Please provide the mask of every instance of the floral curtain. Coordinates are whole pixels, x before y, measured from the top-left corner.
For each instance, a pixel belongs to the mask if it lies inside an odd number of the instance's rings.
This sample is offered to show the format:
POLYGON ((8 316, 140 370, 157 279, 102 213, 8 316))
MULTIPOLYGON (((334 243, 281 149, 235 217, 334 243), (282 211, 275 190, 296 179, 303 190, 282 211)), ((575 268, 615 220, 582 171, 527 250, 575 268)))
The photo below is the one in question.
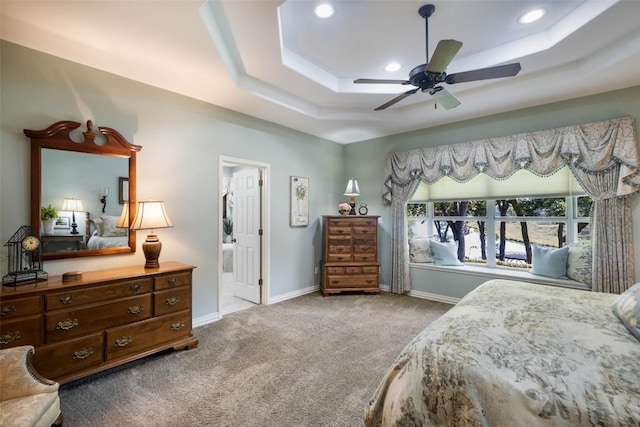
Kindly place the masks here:
POLYGON ((594 250, 593 288, 598 291, 619 293, 632 285, 634 274, 631 214, 630 203, 626 198, 640 190, 640 176, 635 125, 630 116, 610 120, 449 145, 437 146, 396 153, 388 153, 385 165, 385 179, 383 185, 383 204, 392 205, 392 292, 402 293, 410 289, 408 269, 408 246, 406 230, 405 205, 421 181, 431 184, 446 175, 459 182, 465 182, 482 172, 496 180, 505 179, 522 168, 541 176, 547 176, 566 166, 570 167, 576 178, 593 198, 594 250))

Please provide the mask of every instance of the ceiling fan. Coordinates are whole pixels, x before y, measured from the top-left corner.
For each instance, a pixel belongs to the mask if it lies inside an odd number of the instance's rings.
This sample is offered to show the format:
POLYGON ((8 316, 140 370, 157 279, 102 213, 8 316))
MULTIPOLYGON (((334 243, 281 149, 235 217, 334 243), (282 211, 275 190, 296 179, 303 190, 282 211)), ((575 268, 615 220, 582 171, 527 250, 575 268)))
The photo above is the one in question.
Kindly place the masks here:
POLYGON ((399 95, 376 108, 375 111, 384 110, 418 91, 427 92, 435 97, 436 103, 447 109, 455 108, 460 102, 456 97, 439 84, 443 83, 452 84, 505 77, 514 76, 522 69, 519 63, 514 63, 462 72, 447 75, 446 69, 464 43, 452 39, 440 41, 436 47, 433 56, 429 61, 428 46, 429 48, 428 19, 435 11, 435 6, 431 4, 421 6, 418 12, 425 20, 426 59, 426 63, 416 66, 410 71, 408 80, 362 79, 355 79, 354 83, 363 84, 392 84, 411 85, 417 87, 399 95))

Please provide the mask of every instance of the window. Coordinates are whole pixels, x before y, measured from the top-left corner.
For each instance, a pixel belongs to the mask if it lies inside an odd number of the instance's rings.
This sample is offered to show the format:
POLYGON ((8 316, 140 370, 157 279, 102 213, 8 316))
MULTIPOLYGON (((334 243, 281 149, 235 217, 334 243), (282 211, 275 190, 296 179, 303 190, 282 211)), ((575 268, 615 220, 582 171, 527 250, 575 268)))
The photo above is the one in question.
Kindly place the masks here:
POLYGON ((466 262, 501 268, 531 268, 531 248, 534 244, 561 248, 565 244, 578 241, 589 244, 591 240, 590 213, 592 201, 589 196, 567 196, 565 197, 528 197, 505 199, 451 201, 411 202, 407 204, 408 239, 418 237, 459 242, 459 259, 466 262))

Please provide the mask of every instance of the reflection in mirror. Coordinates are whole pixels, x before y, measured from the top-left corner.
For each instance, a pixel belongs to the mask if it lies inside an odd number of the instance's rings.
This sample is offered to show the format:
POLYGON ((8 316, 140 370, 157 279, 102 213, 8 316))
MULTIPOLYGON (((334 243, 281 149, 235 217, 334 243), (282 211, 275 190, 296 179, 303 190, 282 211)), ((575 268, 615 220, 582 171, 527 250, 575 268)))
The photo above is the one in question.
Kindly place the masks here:
POLYGON ((50 149, 43 149, 41 164, 41 206, 52 205, 58 213, 53 229, 44 229, 45 220, 41 232, 41 236, 44 242, 43 251, 47 253, 65 251, 88 250, 118 247, 128 247, 128 229, 115 227, 123 206, 118 199, 118 186, 121 178, 128 178, 128 159, 91 154, 50 149), (83 210, 74 212, 64 210, 63 199, 80 199, 83 210), (74 216, 76 217, 77 233, 73 233, 71 225, 74 216))
POLYGON ((136 154, 142 147, 130 143, 119 133, 111 128, 98 127, 100 134, 93 133, 93 122, 87 121, 87 131, 79 132, 80 122, 60 121, 42 130, 24 130, 25 135, 31 138, 31 227, 39 231, 43 242, 43 260, 135 252, 135 233, 129 233, 127 227, 120 227, 118 223, 124 207, 135 208, 136 196, 136 154), (123 182, 127 183, 126 194, 122 194, 123 182), (46 209, 51 218, 49 222, 43 214, 46 209), (122 200, 129 200, 125 205, 122 200))

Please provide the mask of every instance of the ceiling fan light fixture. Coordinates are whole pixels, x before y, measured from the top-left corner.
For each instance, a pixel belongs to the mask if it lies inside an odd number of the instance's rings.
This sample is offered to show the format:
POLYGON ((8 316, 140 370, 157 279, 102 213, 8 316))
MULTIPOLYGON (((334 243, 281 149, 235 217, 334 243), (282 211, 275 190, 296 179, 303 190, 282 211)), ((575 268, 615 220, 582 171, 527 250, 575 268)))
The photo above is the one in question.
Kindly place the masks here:
POLYGON ((547 11, 543 8, 536 8, 525 13, 521 15, 518 19, 518 23, 523 24, 529 24, 537 21, 546 15, 547 11))
POLYGON ((389 62, 384 68, 385 71, 388 72, 394 72, 400 70, 401 66, 399 63, 395 62, 389 62))
POLYGON ((325 19, 330 17, 334 14, 334 10, 333 6, 327 3, 320 3, 322 4, 318 4, 314 10, 314 12, 317 17, 325 19))

